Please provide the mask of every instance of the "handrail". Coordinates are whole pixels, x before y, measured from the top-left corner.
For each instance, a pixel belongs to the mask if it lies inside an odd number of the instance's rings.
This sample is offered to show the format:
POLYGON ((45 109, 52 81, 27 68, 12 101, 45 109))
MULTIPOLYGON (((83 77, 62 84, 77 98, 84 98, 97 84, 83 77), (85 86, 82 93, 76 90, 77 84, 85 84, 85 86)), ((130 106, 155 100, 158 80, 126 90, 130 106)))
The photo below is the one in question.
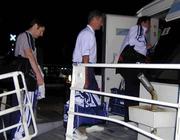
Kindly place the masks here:
POLYGON ((71 90, 76 90, 84 92, 87 92, 99 95, 111 97, 120 98, 130 100, 134 100, 145 103, 154 104, 158 105, 165 106, 173 108, 178 108, 179 106, 178 104, 174 103, 169 103, 161 101, 152 100, 148 99, 146 99, 135 97, 130 96, 122 95, 115 94, 102 92, 93 90, 89 90, 78 88, 71 87, 71 90))
POLYGON ((114 64, 110 64, 98 63, 96 64, 77 64, 73 66, 77 66, 90 67, 92 67, 111 68, 136 68, 140 69, 138 68, 147 69, 180 69, 180 65, 178 64, 145 64, 141 63, 137 64, 131 63, 126 64, 128 63, 114 64))
MULTIPOLYGON (((11 90, 13 91, 8 91, 0 94, 0 98, 4 96, 10 95, 16 93, 16 90, 11 90)), ((20 91, 23 91, 25 89, 20 89, 20 91)))
POLYGON ((28 140, 29 140, 37 135, 37 127, 33 112, 32 107, 32 105, 30 101, 29 97, 27 93, 28 93, 27 87, 26 85, 24 76, 22 72, 16 71, 18 72, 12 72, 0 75, 0 80, 9 79, 7 78, 11 78, 13 79, 14 87, 16 88, 10 91, 4 92, 0 94, 0 98, 14 94, 16 94, 18 101, 18 105, 16 106, 11 107, 7 109, 0 110, 0 116, 2 116, 19 110, 21 115, 21 121, 17 123, 10 126, 6 127, 2 129, 0 129, 0 133, 5 132, 12 129, 22 125, 25 132, 25 136, 21 139, 28 140), (27 119, 25 115, 24 110, 25 107, 28 107, 30 111, 31 119, 32 117, 33 130, 34 130, 33 134, 30 134, 29 131, 27 123, 27 119), (24 94, 25 95, 27 99, 27 103, 24 103, 22 100, 22 94, 24 94), (20 89, 19 81, 18 77, 21 77, 22 81, 22 86, 20 89))
POLYGON ((173 103, 158 101, 146 99, 139 98, 130 96, 120 95, 113 94, 104 92, 90 90, 86 90, 82 88, 82 83, 84 83, 85 67, 92 67, 111 68, 127 68, 156 69, 173 69, 177 70, 180 69, 180 65, 176 64, 75 64, 77 65, 73 65, 73 74, 70 98, 70 101, 68 115, 67 129, 66 134, 66 140, 72 140, 73 138, 73 133, 74 115, 77 115, 86 117, 90 117, 94 118, 101 119, 118 123, 130 128, 151 138, 158 140, 162 140, 163 139, 153 134, 146 132, 142 130, 137 127, 131 125, 119 120, 110 118, 109 117, 105 117, 94 115, 87 114, 83 113, 79 113, 74 111, 75 97, 75 90, 77 90, 87 92, 104 96, 120 98, 124 99, 137 101, 146 103, 159 105, 174 108, 178 109, 177 110, 176 116, 175 131, 175 140, 179 140, 180 138, 180 95, 178 98, 178 103, 173 103), (78 82, 78 84, 75 83, 78 82))

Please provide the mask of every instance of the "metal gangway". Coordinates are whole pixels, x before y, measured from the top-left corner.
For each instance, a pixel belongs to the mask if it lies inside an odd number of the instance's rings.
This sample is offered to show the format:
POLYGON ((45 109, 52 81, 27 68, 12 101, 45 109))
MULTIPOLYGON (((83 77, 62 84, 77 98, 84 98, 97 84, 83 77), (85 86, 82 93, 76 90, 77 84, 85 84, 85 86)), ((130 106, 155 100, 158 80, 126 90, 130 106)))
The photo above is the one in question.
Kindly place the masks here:
POLYGON ((29 98, 27 88, 24 77, 23 73, 16 71, 18 72, 13 72, 0 75, 0 81, 7 80, 9 80, 8 84, 12 84, 14 88, 9 90, 5 89, 4 90, 2 86, 1 85, 2 91, 0 94, 0 117, 2 120, 2 128, 0 128, 0 134, 2 134, 3 135, 5 140, 7 140, 7 131, 11 130, 20 126, 22 126, 25 133, 25 136, 20 140, 30 140, 37 135, 37 127, 35 119, 33 112, 32 105, 29 98), (11 125, 9 126, 5 126, 3 120, 3 118, 4 116, 20 110, 21 118, 21 120, 16 124, 11 125), (14 94, 15 95, 16 95, 18 103, 18 105, 16 106, 7 105, 6 100, 7 102, 7 98, 14 94), (29 109, 32 120, 32 125, 31 130, 29 127, 28 129, 27 118, 24 112, 27 108, 29 109), (25 104, 24 100, 25 96, 27 98, 27 102, 25 104))
POLYGON ((139 98, 130 96, 120 95, 109 93, 91 90, 89 90, 83 89, 85 78, 85 67, 89 67, 108 68, 127 68, 148 69, 171 69, 178 70, 180 69, 180 65, 176 64, 78 64, 73 66, 72 81, 70 97, 70 101, 68 115, 68 120, 66 132, 66 140, 72 140, 73 138, 73 132, 74 128, 73 123, 74 125, 74 116, 76 115, 86 117, 95 118, 104 120, 109 121, 120 124, 127 127, 132 129, 139 133, 140 133, 150 138, 157 140, 163 140, 162 138, 158 136, 132 125, 120 120, 114 118, 106 117, 95 115, 88 114, 75 112, 75 90, 81 91, 84 92, 88 92, 102 96, 119 98, 124 99, 138 101, 143 103, 152 104, 173 108, 177 109, 176 113, 175 132, 174 140, 180 140, 180 95, 178 98, 178 102, 176 103, 172 103, 147 99, 139 98))

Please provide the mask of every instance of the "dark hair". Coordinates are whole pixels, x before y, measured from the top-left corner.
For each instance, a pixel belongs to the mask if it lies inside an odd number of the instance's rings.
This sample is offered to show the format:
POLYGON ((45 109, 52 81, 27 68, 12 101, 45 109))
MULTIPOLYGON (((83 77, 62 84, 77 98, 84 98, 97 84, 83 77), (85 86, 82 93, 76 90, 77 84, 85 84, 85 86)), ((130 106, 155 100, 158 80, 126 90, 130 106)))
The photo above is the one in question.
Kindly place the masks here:
POLYGON ((100 17, 104 18, 104 14, 98 10, 94 10, 90 12, 88 18, 88 23, 95 17, 100 17))
POLYGON ((36 24, 40 27, 45 27, 45 23, 43 22, 44 21, 36 18, 35 18, 33 19, 32 19, 29 25, 29 28, 36 24))
POLYGON ((143 17, 139 17, 137 23, 138 27, 136 39, 139 40, 140 36, 141 38, 143 34, 143 29, 141 25, 142 22, 150 21, 151 18, 148 16, 141 16, 143 17))
POLYGON ((141 25, 142 22, 150 21, 151 18, 148 16, 141 16, 143 17, 139 17, 137 23, 137 25, 141 25))

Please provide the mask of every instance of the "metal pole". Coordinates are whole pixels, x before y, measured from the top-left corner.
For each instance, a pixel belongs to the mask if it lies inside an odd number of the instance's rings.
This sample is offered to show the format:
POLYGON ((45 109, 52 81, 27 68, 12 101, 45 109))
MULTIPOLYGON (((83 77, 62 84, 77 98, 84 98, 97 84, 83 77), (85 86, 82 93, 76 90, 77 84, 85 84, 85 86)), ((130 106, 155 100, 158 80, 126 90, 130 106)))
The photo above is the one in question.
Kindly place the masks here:
MULTIPOLYGON (((178 98, 178 108, 177 108, 177 116, 176 116, 175 140, 180 140, 180 89, 178 90, 178 96, 179 98, 178 98)), ((179 87, 180 88, 180 87, 179 87)))

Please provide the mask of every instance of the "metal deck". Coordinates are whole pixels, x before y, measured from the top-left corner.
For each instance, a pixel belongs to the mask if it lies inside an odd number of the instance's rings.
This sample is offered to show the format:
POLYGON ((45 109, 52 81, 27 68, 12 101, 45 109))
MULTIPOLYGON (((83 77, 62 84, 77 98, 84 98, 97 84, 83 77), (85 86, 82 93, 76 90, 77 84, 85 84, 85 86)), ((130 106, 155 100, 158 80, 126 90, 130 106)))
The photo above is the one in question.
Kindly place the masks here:
MULTIPOLYGON (((137 132, 136 132, 121 125, 116 124, 108 122, 108 123, 104 125, 105 129, 104 131, 100 132, 95 132, 87 134, 88 138, 88 140, 136 140, 137 138, 137 132)), ((63 122, 61 122, 59 127, 56 128, 52 130, 40 135, 33 139, 34 140, 65 140, 65 128, 63 126, 63 122)))

